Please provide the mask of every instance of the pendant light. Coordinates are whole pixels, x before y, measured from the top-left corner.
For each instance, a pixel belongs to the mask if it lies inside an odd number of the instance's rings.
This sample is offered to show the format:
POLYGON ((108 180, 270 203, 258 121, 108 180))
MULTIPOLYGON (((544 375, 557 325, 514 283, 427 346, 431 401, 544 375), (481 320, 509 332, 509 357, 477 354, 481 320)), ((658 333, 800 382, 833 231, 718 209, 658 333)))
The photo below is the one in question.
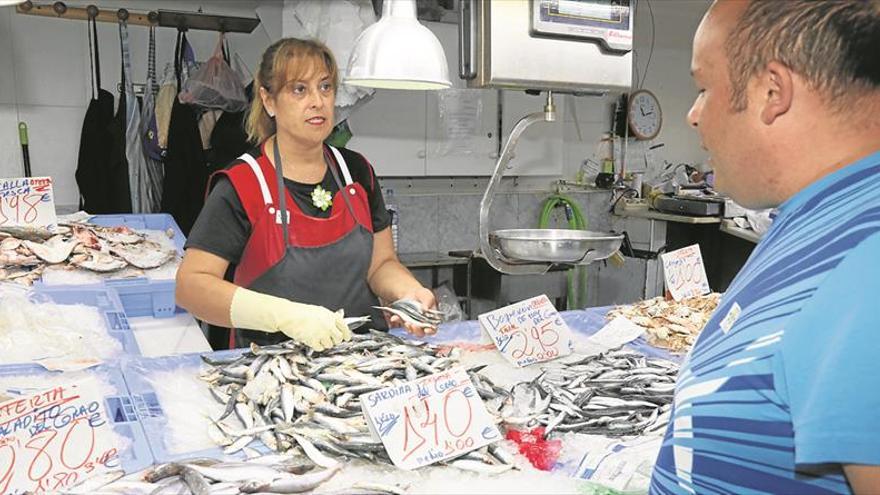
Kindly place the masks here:
POLYGON ((452 84, 449 79, 447 60, 442 46, 436 36, 417 20, 415 0, 384 0, 381 19, 363 31, 356 41, 349 61, 345 84, 365 87, 391 89, 434 90, 449 88, 452 84))

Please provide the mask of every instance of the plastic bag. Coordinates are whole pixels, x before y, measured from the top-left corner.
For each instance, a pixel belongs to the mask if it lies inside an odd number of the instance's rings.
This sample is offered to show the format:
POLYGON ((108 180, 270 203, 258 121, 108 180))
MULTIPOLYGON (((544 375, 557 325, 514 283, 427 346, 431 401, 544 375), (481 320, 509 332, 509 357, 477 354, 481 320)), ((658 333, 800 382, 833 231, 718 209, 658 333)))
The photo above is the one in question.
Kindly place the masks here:
POLYGON ((547 440, 544 433, 545 431, 544 427, 538 427, 528 431, 521 431, 513 429, 508 430, 506 438, 517 444, 520 453, 524 455, 534 467, 540 470, 547 471, 552 470, 559 456, 562 447, 562 443, 559 439, 547 440))
POLYGON ((462 321, 463 317, 463 313, 457 297, 453 290, 449 287, 448 283, 445 282, 432 290, 437 302, 437 308, 443 315, 443 322, 453 322, 462 321))
POLYGON ((222 49, 224 35, 221 33, 214 53, 211 58, 189 77, 184 84, 179 96, 180 102, 196 105, 201 107, 219 109, 229 112, 239 112, 244 110, 249 103, 239 77, 226 62, 223 58, 222 49))

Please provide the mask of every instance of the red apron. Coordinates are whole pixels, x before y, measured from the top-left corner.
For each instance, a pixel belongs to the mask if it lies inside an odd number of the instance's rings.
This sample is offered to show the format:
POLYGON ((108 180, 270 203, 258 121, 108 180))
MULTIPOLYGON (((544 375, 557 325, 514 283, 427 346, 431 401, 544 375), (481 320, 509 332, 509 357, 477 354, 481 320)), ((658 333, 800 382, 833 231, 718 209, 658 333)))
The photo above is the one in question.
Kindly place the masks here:
MULTIPOLYGON (((334 195, 329 218, 318 218, 306 215, 297 205, 284 184, 282 166, 273 167, 265 152, 258 160, 247 154, 240 156, 244 163, 219 172, 229 178, 241 201, 252 227, 250 236, 234 275, 234 284, 259 292, 289 299, 293 301, 324 306, 333 311, 343 308, 346 316, 372 315, 374 326, 383 326, 385 322, 380 312, 371 308, 379 303, 367 284, 367 274, 372 258, 373 239, 372 220, 367 194, 362 185, 353 181, 343 157, 337 149, 325 144, 325 159, 339 189, 334 195), (346 183, 340 181, 340 172, 346 183)), ((253 341, 262 346, 288 339, 284 334, 237 329, 237 345, 244 346, 253 341)), ((281 163, 276 149, 276 165, 281 163)))

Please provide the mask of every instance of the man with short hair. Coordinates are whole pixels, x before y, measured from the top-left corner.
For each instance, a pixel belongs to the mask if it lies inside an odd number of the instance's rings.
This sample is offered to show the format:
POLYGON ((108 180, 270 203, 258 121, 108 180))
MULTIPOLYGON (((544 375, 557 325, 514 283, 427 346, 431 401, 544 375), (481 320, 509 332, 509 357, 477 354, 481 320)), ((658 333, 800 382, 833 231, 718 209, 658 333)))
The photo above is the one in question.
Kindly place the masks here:
POLYGON ((694 38, 692 71, 699 93, 686 119, 699 133, 715 171, 717 189, 750 208, 778 207, 778 216, 726 293, 684 363, 677 382, 673 413, 653 474, 650 493, 880 493, 880 183, 880 0, 716 0, 703 19, 694 38))

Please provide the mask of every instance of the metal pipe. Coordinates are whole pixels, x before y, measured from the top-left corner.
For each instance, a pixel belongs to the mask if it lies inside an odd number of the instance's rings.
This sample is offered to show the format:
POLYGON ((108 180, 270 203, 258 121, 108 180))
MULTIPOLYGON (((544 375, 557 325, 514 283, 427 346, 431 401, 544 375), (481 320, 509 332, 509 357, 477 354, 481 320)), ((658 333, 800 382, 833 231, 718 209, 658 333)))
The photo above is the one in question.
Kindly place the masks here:
POLYGON ((519 274, 527 274, 544 273, 549 270, 551 264, 547 263, 529 264, 511 264, 506 262, 499 257, 489 243, 489 213, 497 187, 510 160, 521 136, 528 127, 537 122, 552 122, 556 120, 556 115, 552 92, 549 91, 543 112, 538 112, 527 115, 518 121, 512 130, 501 152, 480 204, 479 230, 480 240, 480 250, 490 266, 502 273, 519 274))

